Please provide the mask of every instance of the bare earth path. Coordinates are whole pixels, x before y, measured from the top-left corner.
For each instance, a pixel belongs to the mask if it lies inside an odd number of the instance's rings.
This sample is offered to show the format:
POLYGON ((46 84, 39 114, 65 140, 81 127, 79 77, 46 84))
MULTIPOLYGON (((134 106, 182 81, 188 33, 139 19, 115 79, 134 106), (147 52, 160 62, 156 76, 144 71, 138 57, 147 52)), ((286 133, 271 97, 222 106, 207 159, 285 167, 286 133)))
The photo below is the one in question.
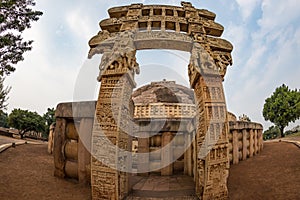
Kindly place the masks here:
POLYGON ((246 199, 265 200, 269 199, 280 200, 295 200, 300 199, 300 149, 296 145, 282 142, 278 143, 265 143, 263 151, 259 155, 235 165, 231 166, 229 178, 229 189, 230 199, 246 199))
MULTIPOLYGON (((74 181, 57 179, 53 175, 53 161, 52 156, 47 153, 47 145, 35 145, 28 144, 9 149, 0 154, 0 199, 7 200, 41 200, 39 199, 48 200, 80 200, 91 199, 90 190, 89 186, 80 185, 74 181)), ((231 166, 229 180, 228 184, 230 199, 255 200, 264 199, 300 199, 300 150, 295 145, 281 142, 282 143, 267 143, 261 154, 235 165, 231 166)))

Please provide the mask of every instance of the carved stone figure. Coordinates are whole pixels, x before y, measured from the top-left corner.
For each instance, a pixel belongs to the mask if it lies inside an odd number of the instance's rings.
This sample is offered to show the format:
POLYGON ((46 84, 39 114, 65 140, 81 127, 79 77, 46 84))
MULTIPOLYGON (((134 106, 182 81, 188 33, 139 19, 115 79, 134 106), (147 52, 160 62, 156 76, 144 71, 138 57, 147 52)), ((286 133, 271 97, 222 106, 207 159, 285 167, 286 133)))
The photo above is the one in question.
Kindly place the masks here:
POLYGON ((90 42, 89 40, 89 45, 92 47, 96 47, 98 45, 102 43, 100 42, 102 42, 110 37, 110 33, 106 30, 102 30, 104 31, 99 31, 97 35, 91 38, 90 42))
POLYGON ((140 70, 139 65, 136 61, 135 54, 136 56, 136 51, 133 39, 135 34, 134 32, 130 31, 124 31, 126 32, 122 32, 115 38, 117 38, 114 44, 114 46, 111 52, 108 52, 103 54, 99 68, 100 70, 99 78, 98 79, 100 80, 102 75, 107 69, 114 70, 121 70, 124 66, 124 70, 128 69, 133 71, 135 73, 139 74, 140 70))
POLYGON ((212 70, 216 70, 216 67, 213 59, 207 51, 198 43, 194 43, 193 47, 191 52, 190 65, 194 66, 198 73, 203 73, 203 70, 208 69, 212 70))

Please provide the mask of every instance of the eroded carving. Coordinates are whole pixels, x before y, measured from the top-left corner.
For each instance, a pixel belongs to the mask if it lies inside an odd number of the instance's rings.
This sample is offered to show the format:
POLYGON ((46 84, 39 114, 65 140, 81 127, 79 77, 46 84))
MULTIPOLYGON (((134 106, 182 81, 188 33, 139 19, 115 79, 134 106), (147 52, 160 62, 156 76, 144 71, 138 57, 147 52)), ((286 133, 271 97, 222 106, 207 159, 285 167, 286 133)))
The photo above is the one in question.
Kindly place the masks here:
MULTIPOLYGON (((134 86, 133 81, 134 74, 139 72, 139 67, 135 57, 137 49, 146 49, 148 44, 151 48, 166 48, 183 50, 191 52, 190 62, 188 67, 191 86, 195 90, 196 104, 196 139, 194 148, 197 155, 194 159, 196 165, 194 171, 196 183, 196 192, 201 199, 223 199, 227 197, 227 187, 226 183, 228 174, 227 131, 226 105, 223 93, 222 80, 228 65, 232 64, 232 59, 230 53, 233 49, 229 42, 213 37, 220 37, 223 32, 223 27, 214 21, 215 14, 205 10, 195 9, 190 2, 182 2, 182 7, 164 6, 146 6, 138 4, 109 9, 111 19, 103 20, 100 25, 103 31, 90 41, 91 50, 90 56, 99 53, 103 54, 100 66, 99 80, 102 81, 96 112, 99 125, 94 125, 94 142, 95 148, 100 148, 99 144, 104 145, 99 140, 98 130, 102 129, 104 133, 116 146, 124 149, 129 148, 128 139, 124 130, 130 130, 128 123, 131 114, 129 103, 130 95, 134 86), (112 106, 107 103, 116 103, 116 110, 112 106), (172 33, 164 30, 172 30, 172 33), (154 45, 150 44, 152 39, 154 45)), ((185 116, 192 117, 193 113, 191 106, 166 104, 162 105, 153 104, 147 106, 136 106, 136 113, 141 112, 140 117, 151 118, 168 117, 173 118, 185 116)), ((93 191, 99 192, 105 195, 105 199, 113 198, 118 199, 123 199, 126 193, 127 173, 113 171, 117 178, 114 185, 97 185, 97 176, 93 186, 93 191), (116 189, 110 198, 107 193, 111 188, 116 189)), ((115 159, 119 161, 121 168, 125 166, 127 159, 122 153, 117 152, 115 159)), ((165 145, 171 139, 172 133, 163 133, 163 137, 167 138, 161 143, 165 145)), ((168 166, 162 170, 162 174, 171 174, 173 169, 168 166)), ((94 174, 106 168, 99 168, 95 165, 94 174)), ((110 162, 114 160, 99 154, 110 162)), ((112 173, 107 178, 112 179, 112 173)))
POLYGON ((99 67, 100 71, 100 73, 98 79, 101 80, 101 76, 108 70, 113 72, 109 73, 115 74, 119 73, 123 74, 127 72, 129 70, 135 73, 139 74, 140 70, 139 65, 136 61, 136 51, 133 39, 134 37, 134 33, 130 31, 126 31, 119 34, 115 41, 114 46, 111 52, 107 52, 103 54, 101 62, 99 67))
POLYGON ((97 35, 91 38, 91 40, 89 42, 90 47, 93 48, 101 44, 101 42, 102 42, 110 37, 110 33, 106 30, 102 30, 104 31, 99 31, 97 35))
POLYGON ((211 72, 209 73, 214 73, 218 72, 218 69, 214 61, 208 52, 198 43, 194 43, 191 53, 190 61, 189 66, 195 70, 196 71, 190 73, 198 73, 203 74, 208 70, 211 72))

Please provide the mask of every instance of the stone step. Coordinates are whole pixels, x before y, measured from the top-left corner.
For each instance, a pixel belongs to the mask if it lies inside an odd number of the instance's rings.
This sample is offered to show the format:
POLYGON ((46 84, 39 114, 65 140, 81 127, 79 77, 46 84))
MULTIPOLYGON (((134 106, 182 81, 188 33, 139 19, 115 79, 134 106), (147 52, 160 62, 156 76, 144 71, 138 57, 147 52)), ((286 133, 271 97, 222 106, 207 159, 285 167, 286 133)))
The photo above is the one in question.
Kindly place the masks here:
POLYGON ((132 192, 132 196, 137 197, 144 197, 161 198, 172 197, 174 200, 174 197, 179 197, 181 198, 185 196, 193 196, 195 193, 196 192, 192 189, 183 189, 179 190, 171 190, 163 191, 143 190, 133 190, 132 192))
POLYGON ((200 200, 195 196, 187 196, 171 197, 160 197, 162 198, 154 197, 141 197, 129 196, 125 199, 128 200, 200 200))
POLYGON ((172 199, 179 200, 184 199, 188 200, 197 199, 195 196, 195 188, 194 183, 192 178, 184 175, 180 175, 178 176, 162 176, 136 177, 135 176, 136 180, 130 195, 127 199, 130 200, 136 200, 143 199, 147 200, 166 199, 172 199))

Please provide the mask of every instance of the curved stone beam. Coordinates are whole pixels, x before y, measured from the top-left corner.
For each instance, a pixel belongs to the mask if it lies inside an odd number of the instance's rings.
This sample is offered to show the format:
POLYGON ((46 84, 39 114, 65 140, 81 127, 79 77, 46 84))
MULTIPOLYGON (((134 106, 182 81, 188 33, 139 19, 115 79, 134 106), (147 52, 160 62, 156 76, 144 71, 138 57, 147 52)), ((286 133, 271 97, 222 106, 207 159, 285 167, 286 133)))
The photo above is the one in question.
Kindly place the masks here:
MULTIPOLYGON (((215 62, 215 63, 218 68, 219 73, 223 78, 226 74, 227 66, 232 65, 232 61, 231 52, 233 48, 230 42, 220 38, 206 37, 199 35, 194 35, 194 39, 190 36, 183 33, 160 31, 161 32, 155 31, 138 32, 131 31, 131 36, 132 40, 130 45, 123 49, 121 47, 117 52, 116 47, 116 41, 127 41, 127 35, 124 39, 120 39, 127 34, 121 33, 117 33, 109 35, 107 31, 104 31, 95 36, 91 39, 89 43, 91 45, 91 49, 89 53, 89 58, 96 54, 103 54, 100 69, 103 70, 105 66, 110 64, 114 61, 107 61, 112 59, 116 59, 116 57, 120 56, 119 51, 129 51, 129 46, 132 49, 140 50, 149 49, 164 49, 179 50, 188 52, 196 54, 197 51, 200 53, 204 51, 208 52, 215 62), (196 49, 192 50, 194 40, 196 41, 198 48, 196 51, 196 49), (203 46, 201 49, 199 45, 203 46), (117 53, 115 56, 113 52, 117 53)), ((206 55, 206 60, 208 57, 206 55)))
POLYGON ((134 4, 127 6, 115 7, 108 10, 110 18, 101 21, 99 25, 103 29, 99 33, 90 40, 89 44, 91 48, 89 54, 89 58, 96 54, 104 54, 103 63, 108 57, 112 56, 111 52, 114 46, 115 41, 122 31, 135 31, 134 42, 136 50, 149 49, 170 49, 191 52, 192 48, 192 41, 198 42, 209 54, 213 58, 221 76, 224 77, 228 66, 233 64, 231 54, 233 47, 229 42, 223 39, 219 38, 222 34, 224 29, 222 25, 214 22, 215 14, 207 10, 194 8, 190 2, 182 2, 182 7, 175 6, 155 5, 134 4))

